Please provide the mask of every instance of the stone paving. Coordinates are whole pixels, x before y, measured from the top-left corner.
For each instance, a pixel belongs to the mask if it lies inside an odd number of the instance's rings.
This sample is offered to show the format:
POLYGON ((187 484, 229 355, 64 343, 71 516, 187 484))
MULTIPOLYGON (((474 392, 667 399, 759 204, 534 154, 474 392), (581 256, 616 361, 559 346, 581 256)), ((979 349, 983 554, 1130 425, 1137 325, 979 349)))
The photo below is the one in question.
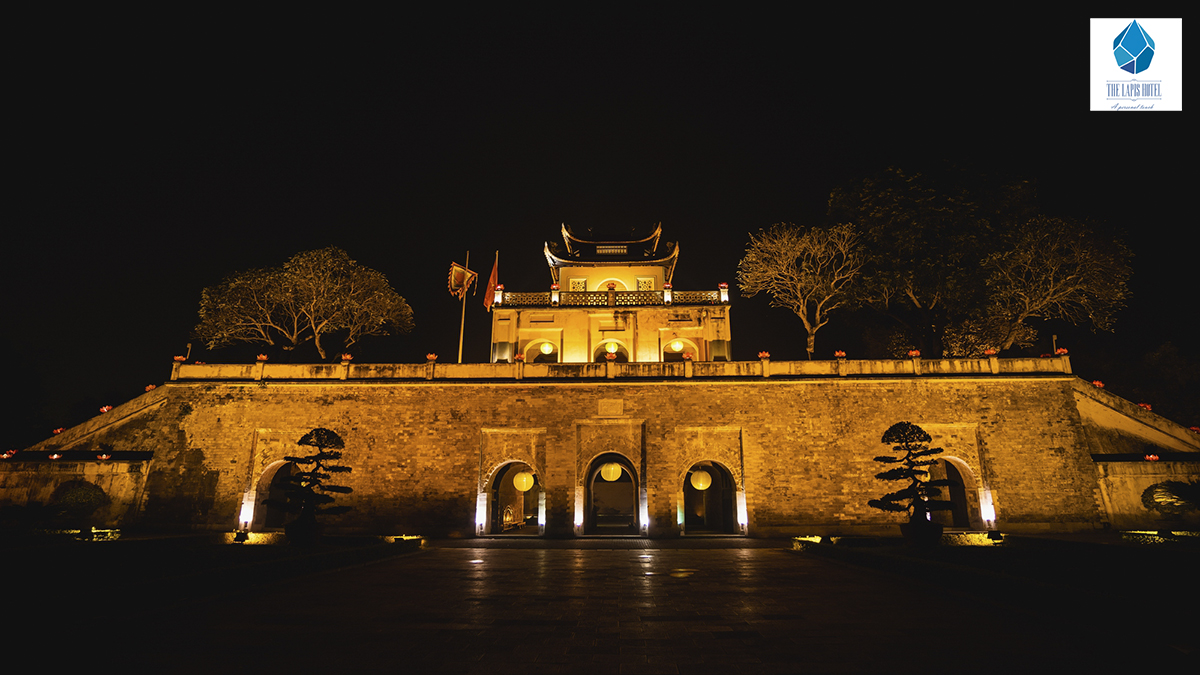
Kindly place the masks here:
POLYGON ((1114 630, 1112 620, 1074 616, 1064 607, 1011 607, 983 592, 911 587, 906 579, 793 552, 786 541, 716 540, 679 545, 649 540, 520 543, 467 541, 440 544, 410 555, 265 586, 251 593, 176 606, 139 617, 136 642, 145 646, 128 659, 129 672, 230 672, 599 673, 894 673, 1071 671, 1130 672, 1177 666, 1178 657, 1135 630, 1114 630))

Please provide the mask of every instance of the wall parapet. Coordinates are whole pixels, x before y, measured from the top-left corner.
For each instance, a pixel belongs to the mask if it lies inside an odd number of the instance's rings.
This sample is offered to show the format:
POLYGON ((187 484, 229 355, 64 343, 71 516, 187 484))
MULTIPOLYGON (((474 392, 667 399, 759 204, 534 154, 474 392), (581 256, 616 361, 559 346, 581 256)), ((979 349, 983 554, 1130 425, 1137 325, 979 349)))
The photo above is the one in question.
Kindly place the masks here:
POLYGON ((1068 375, 1072 372, 1067 355, 1037 358, 928 359, 787 361, 681 362, 605 363, 455 363, 379 364, 357 363, 327 364, 175 364, 170 380, 262 381, 281 380, 443 380, 620 378, 625 379, 789 377, 836 377, 998 375, 1051 373, 1068 375))

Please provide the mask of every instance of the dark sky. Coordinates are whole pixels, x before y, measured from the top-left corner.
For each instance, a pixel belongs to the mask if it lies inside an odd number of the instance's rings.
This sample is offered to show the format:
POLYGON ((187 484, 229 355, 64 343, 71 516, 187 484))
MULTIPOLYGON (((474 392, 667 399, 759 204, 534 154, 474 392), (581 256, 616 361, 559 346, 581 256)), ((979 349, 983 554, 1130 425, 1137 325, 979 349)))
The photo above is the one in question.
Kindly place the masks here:
MULTIPOLYGON (((418 329, 408 337, 371 339, 354 350, 361 361, 419 361, 431 350, 450 361, 456 352, 459 306, 444 289, 447 266, 470 250, 472 267, 486 276, 499 249, 501 280, 511 290, 543 290, 549 282, 541 247, 566 222, 580 227, 645 226, 661 220, 667 238, 681 243, 675 288, 710 288, 731 281, 750 231, 781 221, 821 223, 830 189, 892 165, 919 169, 941 163, 1035 181, 1043 211, 1052 215, 1097 218, 1125 229, 1135 253, 1134 298, 1111 336, 1079 332, 1070 345, 1080 375, 1119 373, 1105 365, 1113 359, 1135 360, 1168 340, 1193 355, 1199 345, 1191 332, 1196 238, 1185 204, 1182 113, 1112 115, 1087 112, 1087 19, 1058 22, 1007 16, 969 24, 908 16, 811 20, 789 14, 645 14, 631 7, 571 15, 268 17, 48 17, 24 27, 8 95, 10 186, 6 221, 2 345, 9 362, 3 443, 20 448, 90 417, 100 405, 122 403, 169 376, 171 358, 194 342, 192 357, 212 362, 248 359, 253 350, 205 351, 191 336, 201 289, 235 270, 280 264, 292 253, 333 244, 386 275, 414 308, 418 329)), ((803 357, 803 331, 798 318, 759 299, 735 299, 733 333, 737 359, 767 348, 777 358, 803 357)), ((489 320, 478 295, 468 305, 466 361, 487 360, 489 320)), ((855 342, 835 321, 818 339, 818 350, 855 342)))

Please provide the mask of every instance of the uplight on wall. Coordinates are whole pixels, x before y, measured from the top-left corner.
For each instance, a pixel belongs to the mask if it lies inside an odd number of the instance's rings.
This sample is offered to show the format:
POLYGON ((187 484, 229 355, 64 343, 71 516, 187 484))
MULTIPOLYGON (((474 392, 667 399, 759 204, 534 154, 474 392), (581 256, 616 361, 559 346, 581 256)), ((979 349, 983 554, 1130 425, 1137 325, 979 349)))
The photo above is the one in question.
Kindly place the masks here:
POLYGON ((481 492, 477 495, 476 518, 476 528, 477 534, 483 534, 487 519, 487 496, 486 492, 481 492))
POLYGON ((992 495, 990 490, 983 490, 981 493, 980 514, 982 519, 991 527, 994 523, 996 517, 994 505, 992 499, 992 495))
POLYGON ((241 506, 239 518, 239 527, 243 530, 248 530, 253 520, 256 497, 254 492, 249 492, 244 495, 243 502, 241 506))
POLYGON ((742 534, 746 534, 748 523, 748 513, 745 492, 740 489, 736 495, 736 511, 737 521, 742 534))

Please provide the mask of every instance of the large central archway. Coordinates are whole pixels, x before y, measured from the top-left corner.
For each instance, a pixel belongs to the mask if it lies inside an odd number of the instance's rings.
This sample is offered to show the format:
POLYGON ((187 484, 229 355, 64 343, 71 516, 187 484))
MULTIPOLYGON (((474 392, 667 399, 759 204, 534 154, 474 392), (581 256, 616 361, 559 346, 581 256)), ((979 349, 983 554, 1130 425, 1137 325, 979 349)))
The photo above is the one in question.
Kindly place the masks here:
POLYGON ((636 535, 640 533, 639 483, 636 472, 631 462, 625 456, 615 453, 604 453, 592 461, 585 475, 584 515, 583 534, 618 535, 636 535))

